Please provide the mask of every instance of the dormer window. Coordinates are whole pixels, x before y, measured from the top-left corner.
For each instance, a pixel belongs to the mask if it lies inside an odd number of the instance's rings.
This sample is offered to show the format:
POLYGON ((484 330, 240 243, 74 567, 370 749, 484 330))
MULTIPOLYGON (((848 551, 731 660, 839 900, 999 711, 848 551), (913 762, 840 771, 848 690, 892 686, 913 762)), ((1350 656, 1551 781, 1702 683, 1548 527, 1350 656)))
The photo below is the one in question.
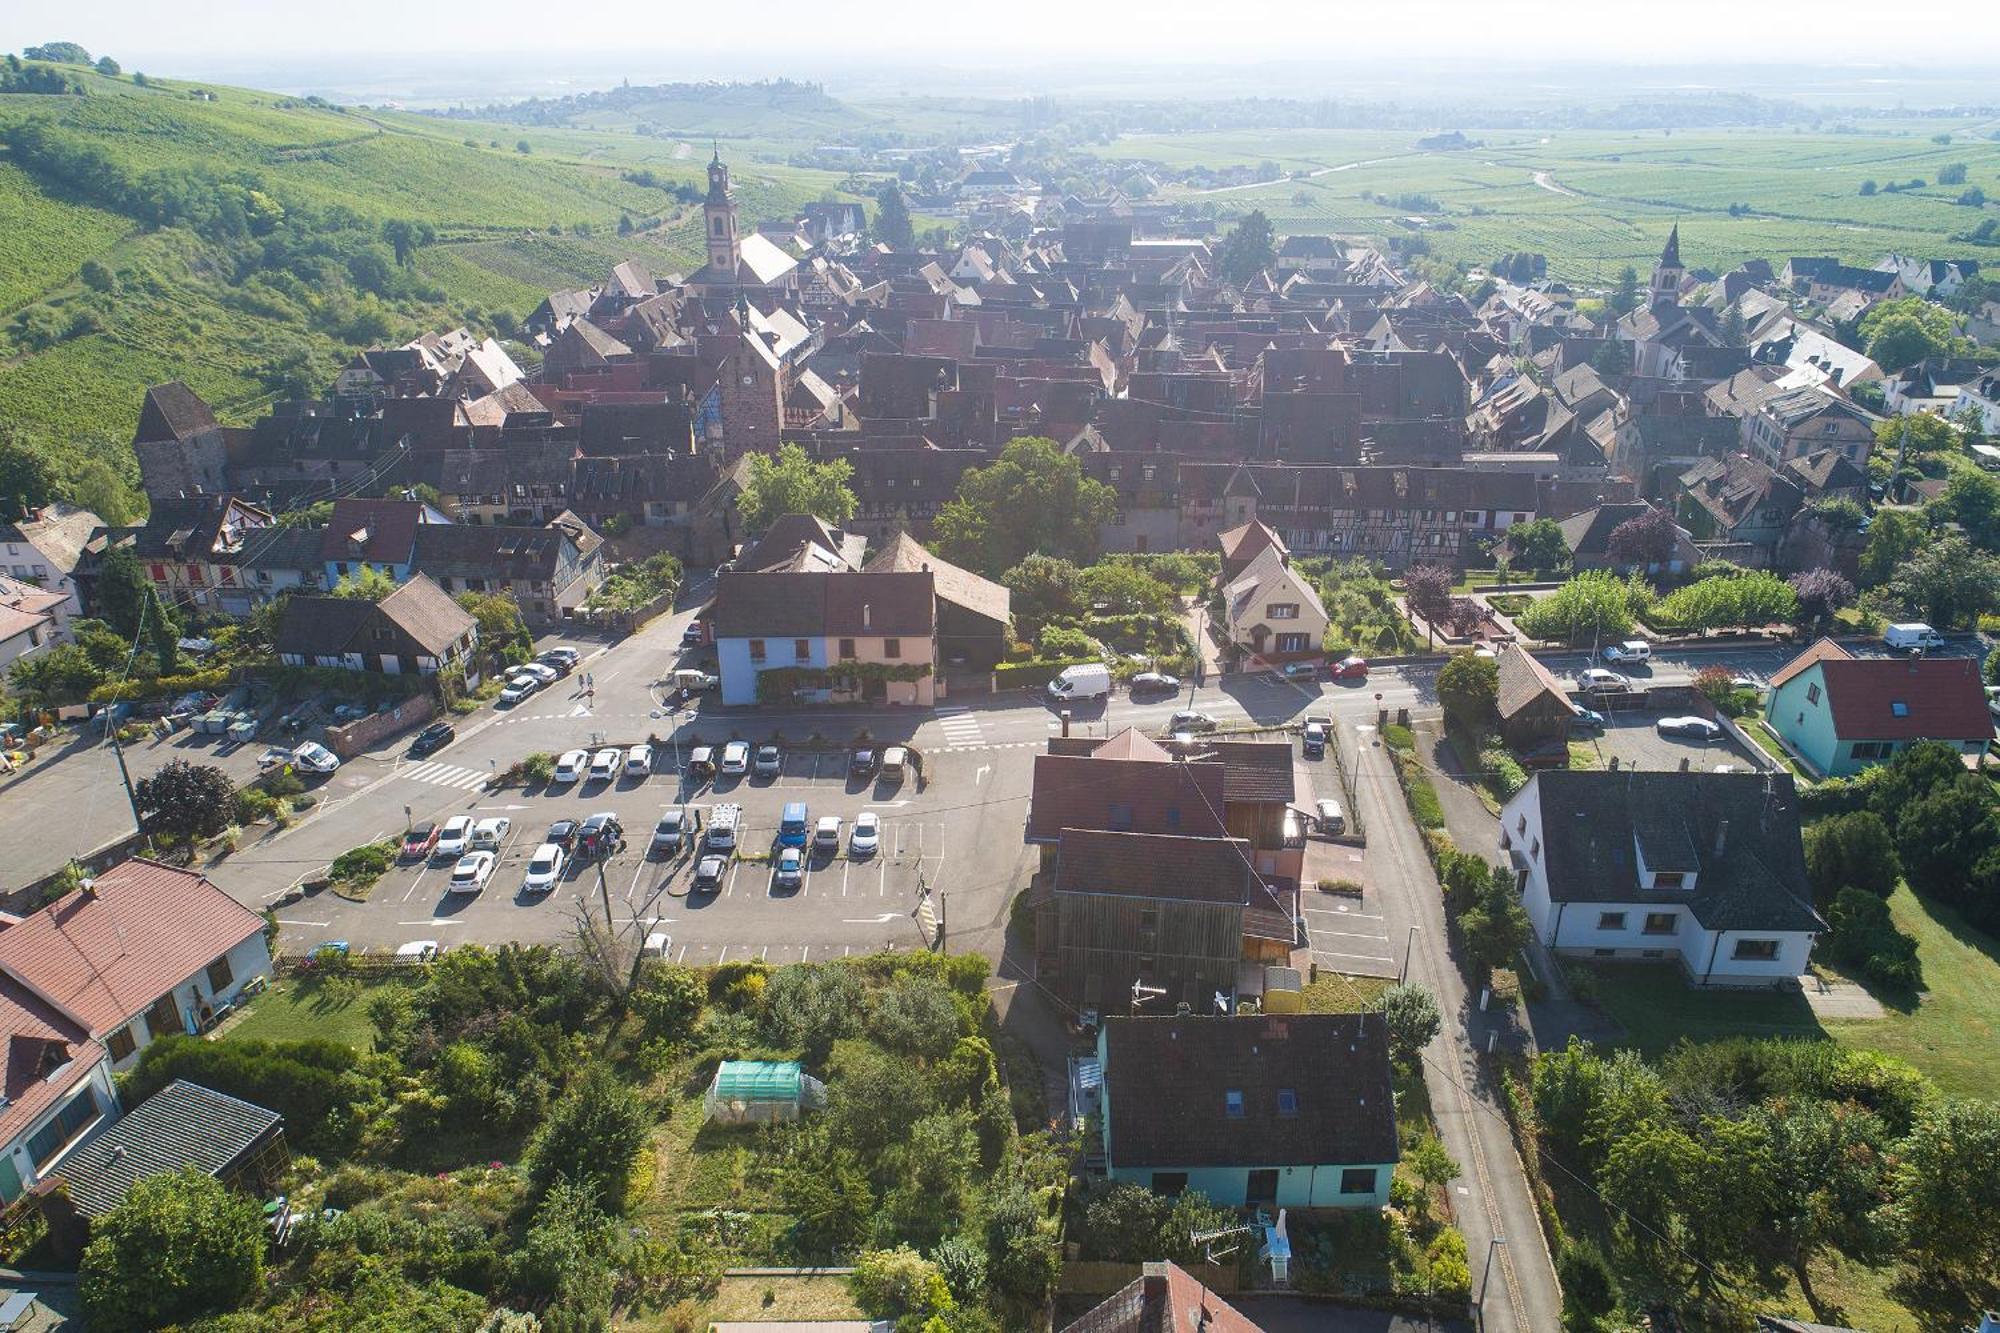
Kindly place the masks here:
POLYGON ((1684 886, 1685 878, 1684 872, 1672 871, 1663 871, 1654 873, 1652 886, 1657 889, 1665 889, 1678 890, 1684 886))

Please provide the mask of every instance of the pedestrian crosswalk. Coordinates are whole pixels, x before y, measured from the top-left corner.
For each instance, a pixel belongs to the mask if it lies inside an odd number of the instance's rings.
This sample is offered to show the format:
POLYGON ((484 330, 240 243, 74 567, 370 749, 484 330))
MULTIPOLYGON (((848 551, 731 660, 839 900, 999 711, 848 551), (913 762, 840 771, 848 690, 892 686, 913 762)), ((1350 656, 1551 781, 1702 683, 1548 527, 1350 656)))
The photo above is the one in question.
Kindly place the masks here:
POLYGON ((434 762, 427 762, 401 771, 401 776, 432 785, 463 790, 482 785, 490 776, 488 772, 459 766, 434 762))
POLYGON ((948 747, 958 747, 976 745, 983 741, 983 734, 978 718, 967 708, 938 708, 937 713, 938 721, 948 747))

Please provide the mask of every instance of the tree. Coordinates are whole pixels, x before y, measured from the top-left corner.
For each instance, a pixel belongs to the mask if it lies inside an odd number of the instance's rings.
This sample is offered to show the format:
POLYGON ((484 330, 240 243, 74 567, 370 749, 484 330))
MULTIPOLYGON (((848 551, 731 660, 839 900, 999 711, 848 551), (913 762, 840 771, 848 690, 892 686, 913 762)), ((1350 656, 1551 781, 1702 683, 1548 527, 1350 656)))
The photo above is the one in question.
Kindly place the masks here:
POLYGON ((1515 565, 1522 569, 1551 571, 1561 569, 1569 563, 1570 553, 1560 525, 1552 519, 1541 518, 1508 528, 1506 542, 1513 555, 1515 565))
POLYGON ((776 454, 754 454, 750 457, 748 482, 736 505, 747 531, 761 532, 785 514, 805 514, 814 516, 837 528, 853 518, 858 502, 849 484, 853 474, 852 464, 843 458, 818 463, 796 442, 783 445, 776 454))
POLYGON ((1874 196, 1878 190, 1877 182, 1872 178, 1863 180, 1859 188, 1859 194, 1864 197, 1874 196))
POLYGON ((38 711, 83 701, 105 677, 84 648, 74 643, 54 645, 40 652, 16 660, 8 670, 8 683, 10 690, 38 711))
POLYGON ((1953 162, 1940 167, 1937 176, 1937 184, 1942 185, 1961 185, 1965 183, 1969 166, 1963 162, 1953 162))
POLYGON ((1557 1269, 1565 1304, 1593 1319, 1610 1313, 1618 1303, 1618 1289, 1611 1265, 1597 1245, 1589 1240, 1567 1240, 1562 1244, 1557 1269))
POLYGON ((123 1202, 95 1221, 78 1270, 79 1293, 92 1328, 112 1333, 137 1332, 190 1322, 232 1310, 254 1294, 261 1280, 265 1237, 260 1208, 254 1200, 231 1189, 190 1164, 177 1172, 139 1179, 123 1202))
POLYGON ((375 602, 379 602, 400 586, 390 574, 374 566, 365 564, 340 578, 332 589, 330 595, 339 598, 375 602))
POLYGON ((895 1183, 885 1195, 874 1226, 879 1239, 906 1239, 926 1249, 960 1227, 973 1201, 972 1171, 979 1158, 971 1118, 963 1111, 937 1111, 910 1124, 906 1139, 889 1150, 883 1168, 895 1183))
POLYGON ((389 219, 381 225, 381 236, 393 249, 397 265, 407 267, 412 265, 417 248, 434 243, 437 234, 431 223, 409 219, 389 219))
POLYGON ((1786 581, 1797 600, 1799 625, 1803 628, 1816 628, 1830 621, 1837 611, 1853 602, 1856 592, 1853 584, 1831 568, 1820 567, 1791 575, 1786 581))
POLYGON ((1907 746, 1876 771, 1872 788, 1868 794, 1868 807, 1893 829, 1904 811, 1916 802, 1953 783, 1965 772, 1959 752, 1954 745, 1933 740, 1922 740, 1907 746))
POLYGON ((2000 478, 1983 471, 1961 470, 1953 475, 1938 503, 1939 510, 1947 517, 1957 522, 1973 544, 1988 552, 2000 549, 2000 478))
POLYGON ((145 833, 155 836, 166 835, 177 839, 208 838, 218 834, 231 822, 236 792, 235 784, 222 769, 178 759, 170 761, 149 777, 138 780, 133 789, 145 833))
POLYGON ((1906 447, 1912 455, 1957 452, 1963 442, 1963 432, 1945 417, 1929 413, 1914 413, 1890 418, 1877 423, 1874 430, 1877 449, 1886 453, 1893 453, 1906 447))
POLYGON ((1635 309, 1639 303, 1638 288, 1639 274, 1633 265, 1626 265, 1620 273, 1616 284, 1606 303, 1612 311, 1622 315, 1635 309))
POLYGON ((1663 508, 1649 507, 1646 511, 1617 525, 1607 538, 1607 555, 1618 566, 1647 568, 1664 565, 1671 560, 1677 544, 1678 530, 1670 514, 1663 508))
POLYGON ((1416 983, 1406 983, 1392 987, 1382 993, 1378 1003, 1388 1028, 1391 1053, 1397 1062, 1407 1068, 1413 1067, 1424 1049, 1442 1028, 1442 1015, 1434 994, 1426 987, 1416 983))
POLYGON ((480 645, 489 659, 502 665, 516 665, 527 662, 533 653, 533 637, 527 627, 517 601, 503 593, 464 592, 454 599, 460 607, 474 617, 480 645))
POLYGON ((636 1093, 601 1063, 589 1064, 551 1109, 547 1121, 528 1151, 529 1181, 538 1194, 546 1195, 560 1181, 568 1181, 595 1207, 610 1213, 622 1212, 639 1153, 649 1145, 650 1118, 636 1093))
POLYGON ((1613 379, 1630 374, 1632 367, 1632 344, 1624 339, 1612 338, 1603 341, 1602 345, 1591 355, 1589 365, 1603 377, 1613 379))
POLYGON ((943 982, 929 976, 908 976, 877 993, 868 1031, 880 1045, 890 1050, 934 1062, 950 1053, 961 1035, 958 1006, 950 989, 943 982))
POLYGON ((687 1036, 700 1014, 706 999, 706 982, 691 969, 653 961, 642 970, 637 985, 630 994, 631 1008, 641 1020, 649 1037, 677 1040, 687 1036))
POLYGON ((760 1027, 769 1044, 802 1050, 809 1063, 817 1064, 825 1060, 835 1041, 857 1031, 868 1000, 861 982, 852 968, 838 963, 788 966, 773 973, 764 994, 760 1015, 760 1027))
POLYGON ((74 42, 66 41, 57 41, 23 48, 22 54, 26 59, 83 65, 89 65, 92 59, 86 48, 74 42))
POLYGON ((1010 590, 1012 614, 1024 634, 1030 635, 1044 624, 1053 621, 1065 621, 1081 617, 1089 605, 1083 591, 1082 572, 1072 561, 1034 552, 1002 574, 999 580, 1010 590))
POLYGON ((1464 652, 1451 658, 1438 673, 1436 689, 1448 719, 1475 732, 1481 732, 1498 721, 1497 706, 1498 675, 1496 659, 1464 652))
POLYGON ((872 230, 875 239, 890 246, 894 250, 909 250, 915 246, 914 227, 901 189, 894 182, 884 183, 876 195, 877 211, 872 230))
POLYGON ((2000 831, 1995 828, 1992 799, 1986 778, 1966 772, 1903 808, 1895 823, 1897 851, 1904 872, 1910 881, 1949 901, 1961 901, 1982 859, 2000 843, 2000 831))
POLYGON ((118 77, 122 72, 122 67, 116 60, 107 55, 99 58, 95 63, 94 68, 98 74, 108 77, 118 77))
POLYGON ((847 1256, 864 1238, 876 1205, 865 1170, 852 1148, 831 1146, 824 1131, 815 1126, 801 1133, 779 1174, 778 1188, 785 1210, 797 1219, 792 1239, 806 1254, 817 1257, 847 1256))
POLYGON ((1465 957, 1476 978, 1483 980, 1494 968, 1507 966, 1526 942, 1529 926, 1527 914, 1513 891, 1511 875, 1495 872, 1476 902, 1459 915, 1458 923, 1465 942, 1465 957))
POLYGON ((1433 644, 1437 624, 1451 616, 1451 591, 1455 579, 1451 570, 1439 563, 1415 564, 1404 573, 1403 580, 1406 598, 1410 611, 1426 622, 1433 644))
POLYGON ((1136 565, 1115 562, 1096 564, 1081 572, 1080 585, 1087 605, 1094 611, 1109 615, 1168 615, 1175 609, 1175 597, 1171 588, 1136 565))
POLYGON ((1242 218, 1223 240, 1217 253, 1217 260, 1223 277, 1230 282, 1241 284, 1249 281, 1275 261, 1276 253, 1274 232, 1268 217, 1260 210, 1253 210, 1242 218))
POLYGON ((1893 1188, 1908 1248, 1924 1269, 1964 1279, 2000 1273, 2000 1173, 1993 1164, 2000 1161, 2000 1103, 1941 1098, 1922 1108, 1901 1147, 1893 1188))
POLYGON ((1001 1183, 989 1201, 986 1228, 986 1256, 988 1277, 995 1291, 1013 1301, 1038 1306, 1047 1301, 1061 1275, 1063 1263, 1057 1230, 1044 1222, 1045 1209, 1035 1189, 1016 1174, 1001 1183))
POLYGON ((1930 357, 1952 354, 1959 346, 1949 311, 1922 298, 1913 296, 1876 304, 1861 319, 1857 329, 1867 355, 1885 370, 1900 369, 1930 357))
POLYGON ((1594 639, 1621 639, 1630 629, 1633 622, 1626 584, 1609 571, 1597 570, 1578 574, 1548 596, 1536 599, 1527 610, 1515 617, 1516 624, 1532 638, 1576 642, 1594 639))
POLYGON ((1806 829, 1804 849, 1807 870, 1817 896, 1823 904, 1831 901, 1841 888, 1855 887, 1884 898, 1894 891, 1901 869, 1889 827, 1876 812, 1863 810, 1831 816, 1806 829))
POLYGON ((109 551, 100 563, 96 594, 97 614, 129 642, 138 634, 142 612, 150 619, 159 609, 153 602, 152 588, 141 565, 128 548, 120 546, 109 551))
POLYGON ((1923 516, 1917 512, 1901 509, 1884 509, 1876 514, 1869 531, 1869 539, 1859 558, 1858 570, 1864 587, 1878 587, 1887 583, 1928 538, 1929 527, 1923 516))
POLYGON ((130 484, 125 481, 109 463, 97 458, 88 458, 79 463, 68 488, 71 502, 98 515, 107 525, 120 526, 136 522, 143 512, 143 503, 130 484))
POLYGON ((1935 626, 1948 629, 2000 607, 2000 558, 1974 547, 1963 534, 1949 533, 1929 542, 1905 560, 1887 584, 1888 597, 1935 626))
POLYGON ((935 523, 940 554, 992 578, 1036 551, 1088 564, 1098 551, 1101 527, 1117 513, 1117 494, 1110 486, 1085 476, 1079 460, 1065 454, 1052 439, 1026 436, 1009 442, 996 463, 963 473, 956 496, 939 510, 935 523))
POLYGON ((1737 574, 1714 576, 1681 587, 1660 602, 1658 612, 1663 619, 1700 633, 1724 626, 1755 626, 1790 622, 1798 616, 1798 600, 1790 585, 1767 571, 1748 571, 1737 574))
POLYGON ((563 1180, 553 1181, 536 1208, 520 1245, 508 1258, 508 1284, 531 1303, 547 1302, 539 1327, 549 1330, 603 1330, 609 1323, 616 1288, 616 1239, 614 1228, 588 1188, 563 1180))

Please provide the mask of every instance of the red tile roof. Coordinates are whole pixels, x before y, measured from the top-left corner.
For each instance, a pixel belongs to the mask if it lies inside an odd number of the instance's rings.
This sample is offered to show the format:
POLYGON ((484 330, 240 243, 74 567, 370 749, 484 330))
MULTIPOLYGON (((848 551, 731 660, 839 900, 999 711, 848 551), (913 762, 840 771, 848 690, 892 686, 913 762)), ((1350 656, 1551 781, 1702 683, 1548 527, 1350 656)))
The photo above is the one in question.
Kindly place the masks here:
POLYGON ((1830 660, 1849 660, 1853 655, 1832 639, 1822 637, 1803 652, 1772 674, 1769 679, 1769 687, 1777 689, 1815 663, 1830 660))
POLYGON ((1980 739, 1993 735, 1993 720, 1986 704, 1979 663, 1971 658, 1937 658, 1899 660, 1886 658, 1824 660, 1820 665, 1837 735, 1844 740, 1980 739))
POLYGON ((0 1085, 7 1102, 0 1109, 0 1145, 10 1142, 63 1097, 107 1056, 84 1028, 11 978, 0 974, 0 1033, 6 1037, 4 1080, 0 1085), (56 1060, 68 1060, 49 1078, 44 1073, 56 1060))
POLYGON ((139 858, 114 867, 96 878, 90 890, 73 892, 0 933, 0 969, 100 1036, 147 1009, 163 994, 264 928, 263 919, 200 875, 139 858))
POLYGON ((336 501, 332 516, 322 534, 321 553, 324 560, 339 561, 364 560, 379 563, 400 564, 411 560, 417 526, 422 522, 423 503, 414 501, 345 498, 336 501))
POLYGON ((1143 1274, 1066 1327, 1062 1333, 1262 1333, 1261 1328, 1203 1285, 1198 1279, 1169 1261, 1145 1264, 1143 1274))

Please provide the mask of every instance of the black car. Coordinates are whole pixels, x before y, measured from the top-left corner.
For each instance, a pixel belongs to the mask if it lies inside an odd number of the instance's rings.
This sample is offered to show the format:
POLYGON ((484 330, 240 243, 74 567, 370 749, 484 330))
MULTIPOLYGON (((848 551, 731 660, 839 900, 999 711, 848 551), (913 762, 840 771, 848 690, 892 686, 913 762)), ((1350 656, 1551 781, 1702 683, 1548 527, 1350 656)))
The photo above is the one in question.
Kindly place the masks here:
POLYGON ((556 822, 549 829, 543 841, 562 847, 566 855, 574 853, 580 830, 576 821, 565 819, 556 822))
POLYGON ((850 771, 854 776, 866 778, 874 773, 877 765, 876 752, 871 748, 857 748, 851 757, 850 771))
POLYGON ((456 736, 455 726, 449 722, 436 722, 425 728, 412 740, 409 753, 414 756, 424 756, 435 752, 451 742, 456 736))
POLYGON ((622 825, 616 817, 608 813, 597 813, 587 817, 579 831, 579 849, 581 854, 608 857, 624 844, 622 825))

